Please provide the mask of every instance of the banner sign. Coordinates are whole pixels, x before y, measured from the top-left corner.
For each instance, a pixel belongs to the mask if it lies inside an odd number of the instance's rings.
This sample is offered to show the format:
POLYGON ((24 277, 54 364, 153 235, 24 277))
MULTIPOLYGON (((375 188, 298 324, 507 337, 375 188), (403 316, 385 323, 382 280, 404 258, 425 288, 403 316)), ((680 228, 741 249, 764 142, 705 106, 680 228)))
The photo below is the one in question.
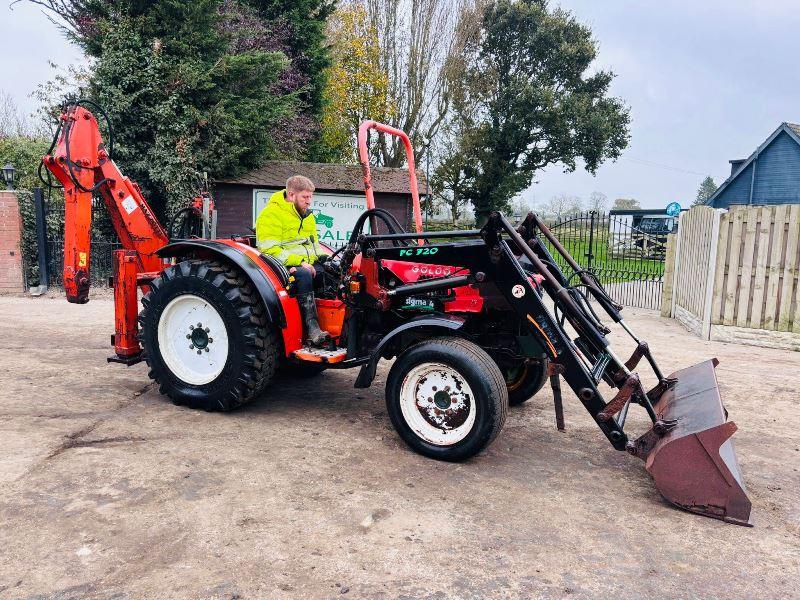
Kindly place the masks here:
MULTIPOLYGON (((366 200, 365 196, 337 194, 315 193, 313 197, 312 210, 315 216, 319 241, 334 248, 343 247, 348 241, 358 217, 366 210, 366 200)), ((253 216, 254 224, 259 213, 266 205, 270 196, 277 190, 257 189, 254 192, 253 203, 254 208, 253 216)))

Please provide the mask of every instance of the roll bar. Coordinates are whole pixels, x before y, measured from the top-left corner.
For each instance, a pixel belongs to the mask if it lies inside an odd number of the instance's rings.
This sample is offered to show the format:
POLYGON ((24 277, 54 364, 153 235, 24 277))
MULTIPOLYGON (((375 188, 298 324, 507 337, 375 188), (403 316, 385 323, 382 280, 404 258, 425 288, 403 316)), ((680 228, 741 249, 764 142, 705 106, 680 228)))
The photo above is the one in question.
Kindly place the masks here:
POLYGON ((370 120, 361 122, 358 133, 358 142, 359 158, 363 176, 368 209, 376 208, 372 184, 367 142, 368 133, 370 129, 374 129, 381 133, 399 137, 404 145, 407 159, 413 206, 413 215, 417 234, 422 232, 422 221, 417 178, 415 170, 414 152, 408 135, 401 130, 387 125, 370 120))

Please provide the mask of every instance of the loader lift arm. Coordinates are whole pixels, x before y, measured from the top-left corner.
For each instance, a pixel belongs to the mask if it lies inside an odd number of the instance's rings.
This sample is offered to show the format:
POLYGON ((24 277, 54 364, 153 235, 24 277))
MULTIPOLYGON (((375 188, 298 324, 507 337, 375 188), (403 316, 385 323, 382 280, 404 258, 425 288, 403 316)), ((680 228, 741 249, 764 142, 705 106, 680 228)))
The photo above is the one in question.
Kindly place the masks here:
MULTIPOLYGON (((620 308, 591 274, 581 269, 537 216, 531 214, 515 229, 500 213, 492 213, 483 229, 448 232, 358 235, 362 261, 400 260, 412 254, 414 262, 467 267, 476 283, 494 283, 528 331, 539 339, 555 369, 554 393, 558 401, 557 376, 563 377, 615 449, 623 450, 642 459, 664 498, 687 510, 738 524, 749 525, 751 509, 730 439, 736 428, 723 408, 714 372, 715 358, 664 377, 648 348, 623 321, 620 308), (583 284, 609 316, 633 338, 637 345, 631 357, 625 362, 612 351, 607 335, 610 331, 597 316, 585 295, 573 287, 538 236, 539 231, 569 263, 583 284), (643 406, 652 422, 650 430, 633 440, 623 431, 631 403, 643 406), (517 258, 523 254, 543 278, 543 287, 556 309, 555 315, 548 309, 517 258), (377 242, 419 239, 462 238, 460 242, 415 247, 378 247, 377 242), (659 383, 647 392, 637 374, 632 371, 642 357, 646 357, 659 383), (603 380, 618 392, 607 402, 597 385, 603 380), (572 340, 563 325, 567 320, 578 335, 572 340)), ((449 278, 451 286, 464 285, 464 275, 449 278)), ((408 288, 431 286, 432 282, 402 286, 408 288)), ((447 286, 447 278, 441 278, 436 285, 447 286)), ((385 300, 391 302, 392 291, 387 291, 385 300)))

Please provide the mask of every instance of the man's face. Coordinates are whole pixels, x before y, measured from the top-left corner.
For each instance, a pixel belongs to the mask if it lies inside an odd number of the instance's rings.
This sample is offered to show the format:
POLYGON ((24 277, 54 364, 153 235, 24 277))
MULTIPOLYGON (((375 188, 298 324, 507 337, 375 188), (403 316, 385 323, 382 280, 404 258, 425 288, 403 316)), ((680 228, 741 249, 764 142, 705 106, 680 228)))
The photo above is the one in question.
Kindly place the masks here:
POLYGON ((300 215, 305 216, 308 212, 312 204, 313 198, 313 192, 308 190, 296 192, 287 190, 287 199, 293 203, 300 215))

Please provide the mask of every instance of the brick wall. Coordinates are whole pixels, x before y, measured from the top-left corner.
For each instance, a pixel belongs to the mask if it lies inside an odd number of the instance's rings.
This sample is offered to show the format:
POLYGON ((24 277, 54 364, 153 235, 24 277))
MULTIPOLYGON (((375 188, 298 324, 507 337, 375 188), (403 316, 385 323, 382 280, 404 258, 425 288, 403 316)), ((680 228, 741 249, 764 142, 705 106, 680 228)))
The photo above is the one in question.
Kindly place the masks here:
POLYGON ((5 191, 0 191, 0 294, 19 293, 24 292, 21 247, 21 219, 16 193, 5 191))

